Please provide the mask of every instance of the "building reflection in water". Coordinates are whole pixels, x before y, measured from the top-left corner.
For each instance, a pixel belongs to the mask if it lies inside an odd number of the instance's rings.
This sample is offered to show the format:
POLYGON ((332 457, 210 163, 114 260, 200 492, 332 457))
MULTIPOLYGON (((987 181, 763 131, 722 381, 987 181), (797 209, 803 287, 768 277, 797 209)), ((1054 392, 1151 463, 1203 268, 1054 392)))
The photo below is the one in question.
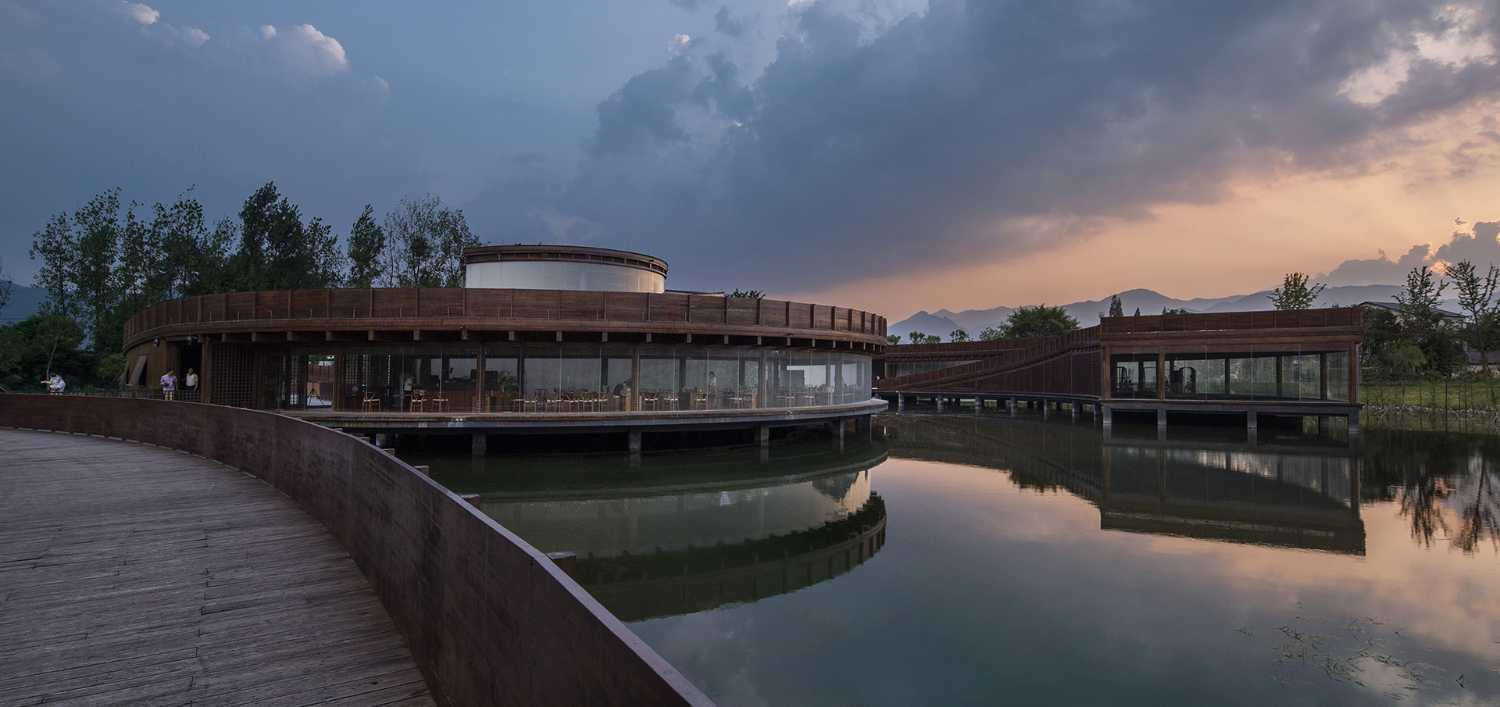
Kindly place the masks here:
POLYGON ((1091 502, 1099 509, 1101 529, 1171 535, 1357 554, 1365 553, 1365 531, 1359 513, 1361 459, 1356 449, 1333 445, 1255 445, 1188 439, 1134 439, 1117 435, 1106 441, 1092 425, 1017 418, 996 419, 967 416, 900 415, 877 419, 894 456, 986 467, 1007 471, 1018 485, 1042 491, 1064 490, 1091 502))
POLYGON ((574 554, 563 566, 604 605, 626 622, 694 612, 794 591, 845 573, 874 556, 885 543, 886 502, 871 489, 870 469, 886 460, 886 449, 880 444, 852 444, 841 453, 821 444, 786 444, 762 462, 759 450, 723 450, 713 453, 648 456, 639 467, 627 467, 625 461, 602 457, 580 466, 576 457, 535 458, 493 457, 484 462, 506 469, 469 468, 460 460, 428 459, 436 478, 460 493, 479 493, 482 510, 544 552, 574 554))

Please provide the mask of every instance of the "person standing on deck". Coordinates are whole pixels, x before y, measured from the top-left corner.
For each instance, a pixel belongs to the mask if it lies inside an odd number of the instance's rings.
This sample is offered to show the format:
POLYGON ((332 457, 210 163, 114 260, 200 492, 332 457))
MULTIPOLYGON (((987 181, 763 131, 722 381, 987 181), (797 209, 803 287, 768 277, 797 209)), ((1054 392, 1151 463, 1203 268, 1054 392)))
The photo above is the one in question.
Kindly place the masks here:
POLYGON ((159 378, 161 386, 164 400, 171 401, 175 399, 175 391, 177 380, 174 370, 169 370, 159 378))
POLYGON ((189 368, 184 380, 185 389, 185 399, 191 401, 197 401, 198 383, 199 379, 194 369, 189 368))

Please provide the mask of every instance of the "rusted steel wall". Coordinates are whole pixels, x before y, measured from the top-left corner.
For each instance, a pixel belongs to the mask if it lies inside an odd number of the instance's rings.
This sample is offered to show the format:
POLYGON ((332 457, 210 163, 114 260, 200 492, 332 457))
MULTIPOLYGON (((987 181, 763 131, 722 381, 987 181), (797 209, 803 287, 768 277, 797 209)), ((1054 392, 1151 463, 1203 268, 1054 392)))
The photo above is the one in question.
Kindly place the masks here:
MULTIPOLYGON (((990 352, 978 362, 876 381, 878 390, 897 391, 918 390, 984 392, 1046 393, 1064 395, 1098 395, 1100 387, 1098 374, 1100 352, 1097 326, 1062 335, 1025 340, 1020 347, 990 352)), ((944 346, 966 346, 961 343, 944 346)))
POLYGON ((766 299, 758 300, 676 293, 648 294, 644 293, 464 288, 376 288, 261 291, 204 295, 157 303, 137 312, 124 324, 127 345, 160 333, 253 330, 261 325, 296 327, 298 323, 341 328, 417 327, 442 325, 505 328, 600 325, 623 327, 663 324, 673 330, 823 337, 825 331, 834 338, 885 346, 886 320, 875 314, 852 309, 766 299))
POLYGON ((365 575, 406 640, 435 695, 446 704, 588 704, 592 705, 709 704, 705 697, 540 552, 467 503, 405 463, 358 438, 274 413, 203 404, 79 396, 6 395, 0 395, 0 425, 102 435, 161 445, 213 459, 259 477, 293 499, 337 538, 365 575))

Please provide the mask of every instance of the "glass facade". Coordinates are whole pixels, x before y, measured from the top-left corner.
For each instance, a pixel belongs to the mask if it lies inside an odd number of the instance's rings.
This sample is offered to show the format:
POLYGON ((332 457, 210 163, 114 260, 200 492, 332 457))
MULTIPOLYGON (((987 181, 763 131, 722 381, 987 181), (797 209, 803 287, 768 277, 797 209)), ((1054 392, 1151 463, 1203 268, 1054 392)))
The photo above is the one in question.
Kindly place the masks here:
POLYGON ((261 399, 264 407, 302 408, 313 407, 386 412, 603 412, 748 409, 857 403, 871 398, 871 356, 851 352, 742 346, 528 342, 479 344, 415 344, 407 346, 353 347, 339 354, 294 352, 268 356, 276 362, 266 388, 280 392, 261 399), (333 398, 335 377, 339 394, 333 398))
POLYGON ((1348 401, 1350 382, 1349 357, 1347 351, 1261 351, 1221 353, 1223 352, 1175 353, 1163 354, 1164 370, 1158 373, 1158 355, 1153 352, 1113 353, 1111 357, 1111 394, 1117 398, 1157 398, 1158 375, 1162 375, 1161 396, 1168 399, 1256 399, 1348 401))

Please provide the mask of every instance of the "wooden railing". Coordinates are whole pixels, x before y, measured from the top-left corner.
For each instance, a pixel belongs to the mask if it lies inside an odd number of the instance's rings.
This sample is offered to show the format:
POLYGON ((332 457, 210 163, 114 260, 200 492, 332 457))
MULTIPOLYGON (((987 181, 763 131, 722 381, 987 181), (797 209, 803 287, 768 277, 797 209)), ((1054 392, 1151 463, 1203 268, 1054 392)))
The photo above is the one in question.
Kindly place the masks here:
POLYGON ((198 324, 213 325, 274 320, 358 320, 373 327, 380 321, 399 323, 413 320, 474 322, 479 321, 534 323, 553 321, 634 324, 713 325, 830 332, 867 336, 884 343, 886 320, 879 315, 850 308, 785 301, 692 294, 464 288, 341 288, 333 289, 257 291, 203 295, 156 303, 135 314, 124 324, 127 345, 161 327, 198 324))

